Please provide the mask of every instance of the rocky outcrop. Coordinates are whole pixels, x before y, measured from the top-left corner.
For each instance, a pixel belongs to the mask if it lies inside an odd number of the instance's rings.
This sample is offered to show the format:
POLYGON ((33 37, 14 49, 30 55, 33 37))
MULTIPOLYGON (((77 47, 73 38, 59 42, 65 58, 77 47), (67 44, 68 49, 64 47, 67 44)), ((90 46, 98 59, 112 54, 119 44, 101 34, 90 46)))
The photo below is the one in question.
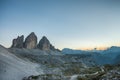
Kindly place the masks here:
POLYGON ((62 52, 60 50, 55 48, 51 43, 50 46, 50 50, 55 51, 62 52))
POLYGON ((51 44, 50 45, 50 50, 56 51, 54 50, 56 50, 54 46, 51 44))
POLYGON ((33 31, 29 36, 28 34, 28 38, 27 36, 24 43, 24 48, 31 49, 38 47, 37 46, 37 37, 33 31))
POLYGON ((24 36, 23 35, 19 37, 18 35, 18 38, 14 39, 13 38, 13 42, 11 48, 20 48, 33 49, 37 48, 41 50, 49 50, 56 51, 60 51, 60 50, 55 48, 50 42, 47 38, 48 37, 43 36, 41 40, 40 40, 38 45, 37 43, 37 37, 33 31, 32 33, 27 36, 24 42, 24 36))
POLYGON ((43 36, 41 40, 40 39, 38 46, 36 47, 42 50, 46 50, 59 51, 60 53, 60 50, 55 48, 50 42, 47 38, 46 36, 43 36))
POLYGON ((41 40, 40 39, 39 43, 37 47, 42 50, 50 50, 50 43, 48 39, 44 36, 43 36, 41 40))
POLYGON ((15 48, 23 48, 24 36, 23 35, 21 36, 19 38, 19 36, 15 39, 13 39, 12 46, 10 47, 15 48))

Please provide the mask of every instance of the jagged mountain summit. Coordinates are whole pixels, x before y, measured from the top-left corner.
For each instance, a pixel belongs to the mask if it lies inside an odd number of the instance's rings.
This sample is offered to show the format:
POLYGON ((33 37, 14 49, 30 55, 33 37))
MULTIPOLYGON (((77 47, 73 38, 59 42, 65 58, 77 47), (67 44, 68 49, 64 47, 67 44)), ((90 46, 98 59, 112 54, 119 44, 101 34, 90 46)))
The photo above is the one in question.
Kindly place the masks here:
POLYGON ((38 48, 42 50, 54 50, 52 51, 57 50, 53 47, 55 46, 52 46, 52 45, 49 40, 48 40, 46 36, 43 36, 41 40, 39 41, 38 48))
POLYGON ((46 36, 43 36, 41 40, 40 40, 38 44, 37 43, 37 37, 35 33, 33 32, 32 32, 25 38, 25 42, 24 40, 24 36, 23 35, 19 37, 18 35, 18 38, 14 39, 13 38, 13 42, 11 48, 20 48, 31 49, 35 49, 36 48, 42 50, 46 50, 44 51, 49 50, 56 51, 60 51, 60 50, 55 48, 50 42, 47 38, 46 36))
POLYGON ((31 49, 33 49, 37 47, 37 37, 33 31, 31 34, 26 37, 24 44, 24 48, 31 49))
POLYGON ((40 41, 39 40, 38 48, 42 50, 49 50, 50 48, 50 43, 48 39, 47 39, 44 35, 40 41))
POLYGON ((13 39, 12 46, 10 47, 15 48, 23 48, 24 36, 23 35, 21 36, 19 38, 19 36, 15 39, 13 39))

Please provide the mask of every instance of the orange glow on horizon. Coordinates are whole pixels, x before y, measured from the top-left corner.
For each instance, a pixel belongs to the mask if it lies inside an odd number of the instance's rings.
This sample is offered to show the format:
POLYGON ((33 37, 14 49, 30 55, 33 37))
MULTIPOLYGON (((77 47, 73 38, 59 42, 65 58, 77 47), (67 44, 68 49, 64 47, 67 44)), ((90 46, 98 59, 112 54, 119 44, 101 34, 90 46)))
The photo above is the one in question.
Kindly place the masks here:
POLYGON ((83 48, 78 48, 75 50, 95 50, 93 49, 100 50, 104 50, 110 47, 93 47, 95 48, 87 47, 81 47, 83 48))

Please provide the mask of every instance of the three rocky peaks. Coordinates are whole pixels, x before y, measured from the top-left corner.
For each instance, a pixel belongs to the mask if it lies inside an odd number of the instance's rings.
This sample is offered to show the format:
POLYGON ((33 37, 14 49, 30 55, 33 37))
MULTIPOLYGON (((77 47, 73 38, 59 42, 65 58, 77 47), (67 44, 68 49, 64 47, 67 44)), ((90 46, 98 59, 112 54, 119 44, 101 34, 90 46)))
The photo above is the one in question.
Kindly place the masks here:
POLYGON ((24 36, 22 35, 23 36, 18 36, 15 40, 14 38, 12 44, 11 48, 20 48, 33 49, 38 48, 36 49, 45 50, 53 50, 53 51, 57 50, 58 52, 58 49, 55 49, 53 45, 52 47, 52 45, 48 39, 44 36, 42 38, 37 45, 37 37, 33 31, 32 33, 28 35, 25 39, 25 42, 24 40, 24 36))

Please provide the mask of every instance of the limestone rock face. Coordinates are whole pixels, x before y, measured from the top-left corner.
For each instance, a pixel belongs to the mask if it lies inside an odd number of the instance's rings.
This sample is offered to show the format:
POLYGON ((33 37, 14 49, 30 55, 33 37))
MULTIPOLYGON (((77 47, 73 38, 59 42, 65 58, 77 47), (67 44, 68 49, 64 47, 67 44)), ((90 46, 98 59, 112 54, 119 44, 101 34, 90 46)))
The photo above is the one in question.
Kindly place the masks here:
POLYGON ((11 48, 22 48, 29 49, 33 49, 37 48, 41 50, 46 50, 44 51, 49 50, 56 51, 60 51, 60 50, 55 48, 50 42, 47 38, 48 37, 43 36, 41 40, 40 40, 38 44, 37 43, 37 37, 33 31, 32 33, 28 35, 25 39, 25 42, 24 40, 24 36, 23 35, 19 37, 19 36, 15 39, 13 39, 13 42, 11 48))
POLYGON ((48 39, 47 39, 44 35, 40 41, 39 40, 38 48, 42 50, 50 50, 50 43, 48 39))
POLYGON ((24 36, 23 35, 21 36, 19 38, 19 36, 15 39, 13 39, 12 46, 10 47, 15 48, 23 48, 23 46, 24 36))
POLYGON ((33 31, 31 34, 26 37, 24 44, 24 48, 31 49, 33 49, 37 47, 37 37, 33 31))

